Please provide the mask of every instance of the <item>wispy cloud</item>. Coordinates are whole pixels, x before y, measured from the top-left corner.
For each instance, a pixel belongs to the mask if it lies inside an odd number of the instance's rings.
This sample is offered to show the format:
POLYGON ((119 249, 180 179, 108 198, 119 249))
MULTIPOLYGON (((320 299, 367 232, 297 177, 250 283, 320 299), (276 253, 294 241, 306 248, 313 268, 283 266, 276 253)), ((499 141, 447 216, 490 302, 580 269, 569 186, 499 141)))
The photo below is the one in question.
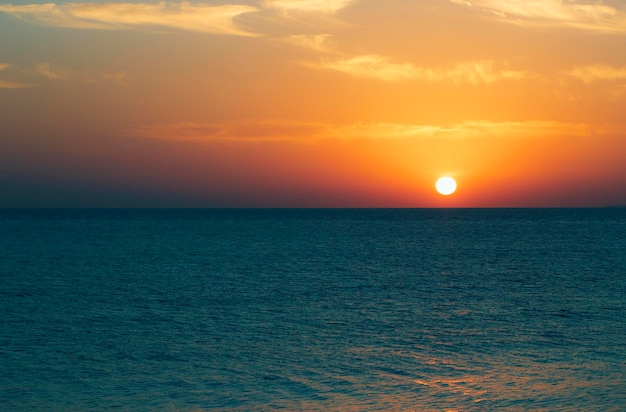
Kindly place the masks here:
POLYGON ((262 5, 266 8, 275 10, 282 14, 315 13, 331 15, 336 13, 340 10, 355 2, 355 0, 265 0, 262 5))
POLYGON ((18 82, 7 81, 0 79, 0 89, 16 89, 23 88, 32 87, 32 85, 26 83, 18 82))
POLYGON ((247 122, 223 124, 218 124, 191 122, 182 122, 167 124, 154 124, 144 125, 127 131, 128 135, 141 137, 172 141, 211 142, 222 141, 238 141, 242 142, 249 141, 297 141, 304 142, 308 139, 322 134, 326 126, 314 123, 307 123, 262 121, 264 122, 247 122))
POLYGON ((334 61, 327 61, 317 64, 306 64, 309 66, 316 68, 336 71, 353 76, 364 78, 372 78, 391 82, 415 78, 419 73, 420 69, 409 63, 393 63, 388 61, 388 59, 377 55, 363 55, 334 61))
POLYGON ((485 83, 489 84, 505 80, 518 80, 529 76, 527 73, 522 71, 510 70, 506 68, 496 68, 494 62, 490 60, 479 60, 481 61, 466 62, 460 63, 454 67, 447 70, 443 69, 438 71, 439 80, 443 80, 450 79, 459 82, 467 82, 473 84, 485 83))
POLYGON ((0 12, 38 24, 55 27, 89 29, 147 29, 162 28, 209 33, 251 36, 253 34, 245 31, 238 27, 234 20, 237 16, 247 13, 258 11, 256 7, 241 5, 225 5, 213 6, 184 2, 177 3, 169 2, 162 2, 157 4, 141 3, 81 3, 13 5, 0 5, 0 12))
POLYGON ((576 67, 569 71, 568 74, 586 83, 590 83, 598 81, 605 81, 626 80, 626 67, 616 67, 605 65, 589 65, 587 66, 582 66, 576 67))
POLYGON ((105 72, 84 72, 56 67, 49 63, 39 63, 34 66, 34 71, 36 75, 52 80, 58 81, 62 80, 69 81, 74 81, 92 83, 96 83, 110 81, 120 84, 122 84, 127 76, 127 73, 123 71, 105 72))
POLYGON ((35 66, 35 72, 44 77, 55 80, 61 79, 69 76, 68 72, 63 72, 53 69, 52 68, 50 63, 40 63, 35 66))
POLYGON ((249 27, 256 27, 257 32, 268 34, 274 37, 284 37, 294 42, 301 41, 300 45, 310 48, 315 45, 309 40, 318 41, 327 33, 339 27, 346 27, 347 23, 337 16, 339 12, 358 0, 259 0, 259 12, 245 17, 249 27), (289 39, 291 35, 303 36, 289 39))
POLYGON ((577 124, 546 121, 502 122, 478 121, 469 121, 461 123, 442 125, 420 125, 396 123, 371 123, 357 124, 339 127, 335 127, 333 133, 334 135, 352 139, 358 138, 381 139, 412 139, 435 138, 465 139, 472 138, 542 138, 554 136, 582 136, 588 134, 588 127, 583 124, 577 124))
POLYGON ((572 27, 589 30, 609 32, 617 32, 626 33, 626 11, 598 3, 590 5, 588 1, 536 0, 449 0, 454 3, 480 9, 514 24, 534 26, 545 26, 572 27))
POLYGON ((498 81, 520 79, 527 76, 526 72, 503 69, 494 68, 494 62, 489 60, 460 63, 452 67, 446 68, 432 68, 416 66, 411 63, 393 63, 387 58, 377 55, 362 55, 350 58, 307 65, 315 68, 338 71, 356 77, 369 78, 392 82, 414 79, 425 81, 452 81, 458 83, 464 83, 477 84, 481 83, 490 84, 498 81))
MULTIPOLYGON (((33 86, 30 84, 18 81, 14 81, 4 80, 0 77, 0 89, 15 89, 31 87, 33 86)), ((0 72, 6 71, 14 66, 10 64, 6 63, 0 63, 0 72)))
MULTIPOLYGON (((479 121, 442 125, 409 124, 399 123, 361 123, 341 125, 314 123, 282 122, 278 121, 270 122, 265 121, 227 124, 182 123, 145 125, 126 132, 131 136, 172 141, 187 141, 205 143, 224 141, 251 142, 276 141, 287 141, 308 144, 328 139, 347 140, 429 139, 438 138, 454 139, 499 138, 504 139, 513 138, 544 138, 568 136, 572 138, 591 135, 590 126, 583 124, 546 121, 500 122, 479 121)), ((594 133, 603 133, 609 130, 602 130, 596 126, 594 133)))
POLYGON ((280 38, 277 40, 287 43, 307 49, 315 51, 321 53, 336 53, 328 44, 332 36, 328 34, 315 34, 313 35, 292 35, 280 38))
POLYGON ((20 67, 10 64, 4 63, 0 63, 0 88, 10 88, 14 89, 21 88, 40 86, 48 82, 66 81, 71 82, 93 83, 112 82, 122 85, 128 74, 124 71, 80 71, 54 66, 50 63, 38 63, 31 67, 20 67), (9 73, 2 78, 3 71, 9 73))

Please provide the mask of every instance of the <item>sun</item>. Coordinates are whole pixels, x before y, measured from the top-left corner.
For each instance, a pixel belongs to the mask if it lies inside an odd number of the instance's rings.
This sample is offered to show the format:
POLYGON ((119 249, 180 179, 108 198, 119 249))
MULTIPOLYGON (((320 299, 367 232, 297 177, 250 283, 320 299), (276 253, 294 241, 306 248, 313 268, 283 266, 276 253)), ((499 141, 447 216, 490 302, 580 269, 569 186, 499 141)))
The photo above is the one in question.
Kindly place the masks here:
POLYGON ((440 194, 445 195, 449 195, 455 192, 457 185, 455 180, 450 177, 446 176, 438 179, 436 183, 436 189, 440 194))

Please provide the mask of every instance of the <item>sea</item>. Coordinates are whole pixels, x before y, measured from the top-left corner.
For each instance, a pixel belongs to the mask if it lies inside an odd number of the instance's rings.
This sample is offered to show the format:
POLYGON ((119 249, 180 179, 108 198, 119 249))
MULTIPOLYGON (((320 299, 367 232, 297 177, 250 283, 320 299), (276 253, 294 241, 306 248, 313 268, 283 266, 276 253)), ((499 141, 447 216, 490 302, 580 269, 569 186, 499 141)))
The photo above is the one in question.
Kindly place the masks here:
POLYGON ((626 411, 626 208, 586 209, 62 209, 0 210, 0 410, 5 411, 614 411, 626 411))

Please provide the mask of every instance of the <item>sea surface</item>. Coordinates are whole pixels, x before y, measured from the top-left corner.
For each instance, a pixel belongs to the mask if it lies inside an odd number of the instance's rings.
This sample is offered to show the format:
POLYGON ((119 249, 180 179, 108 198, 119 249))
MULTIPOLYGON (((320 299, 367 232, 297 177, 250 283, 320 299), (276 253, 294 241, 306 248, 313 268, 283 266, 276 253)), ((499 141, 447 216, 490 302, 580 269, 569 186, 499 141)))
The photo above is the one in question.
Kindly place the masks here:
POLYGON ((0 410, 5 411, 179 411, 275 411, 626 411, 626 208, 600 209, 410 209, 148 210, 0 210, 0 410))

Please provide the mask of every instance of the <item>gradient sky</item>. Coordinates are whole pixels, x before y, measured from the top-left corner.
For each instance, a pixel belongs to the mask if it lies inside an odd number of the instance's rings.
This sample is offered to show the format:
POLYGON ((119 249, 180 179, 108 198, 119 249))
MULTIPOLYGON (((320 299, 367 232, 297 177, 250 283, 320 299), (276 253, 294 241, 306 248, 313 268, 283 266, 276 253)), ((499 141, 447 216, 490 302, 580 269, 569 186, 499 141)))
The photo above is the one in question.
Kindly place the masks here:
POLYGON ((626 0, 585 1, 527 0, 243 0, 239 1, 153 2, 96 1, 86 2, 14 1, 0 4, 0 207, 535 207, 626 205, 626 0), (458 192, 445 198, 435 192, 434 181, 443 174, 456 178, 458 192))

